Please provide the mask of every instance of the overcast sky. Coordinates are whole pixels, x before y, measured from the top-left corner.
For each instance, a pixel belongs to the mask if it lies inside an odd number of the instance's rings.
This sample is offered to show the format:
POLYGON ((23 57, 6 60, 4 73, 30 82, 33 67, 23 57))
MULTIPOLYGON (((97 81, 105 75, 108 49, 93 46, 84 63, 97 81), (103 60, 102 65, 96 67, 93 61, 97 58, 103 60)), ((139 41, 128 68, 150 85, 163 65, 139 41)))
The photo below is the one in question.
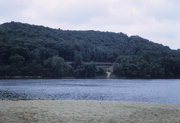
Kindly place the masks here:
POLYGON ((145 38, 155 42, 160 43, 174 49, 180 48, 180 0, 0 0, 0 23, 14 21, 32 24, 41 25, 57 28, 75 30, 96 30, 105 31, 122 32, 128 35, 138 35, 145 38))

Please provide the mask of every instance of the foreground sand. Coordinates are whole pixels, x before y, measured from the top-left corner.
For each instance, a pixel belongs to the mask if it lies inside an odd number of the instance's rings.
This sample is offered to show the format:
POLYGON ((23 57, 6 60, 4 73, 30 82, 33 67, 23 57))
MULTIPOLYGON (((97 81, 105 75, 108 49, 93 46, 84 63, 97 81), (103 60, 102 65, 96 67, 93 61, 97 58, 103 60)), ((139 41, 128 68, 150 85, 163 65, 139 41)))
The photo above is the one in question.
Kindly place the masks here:
POLYGON ((180 123, 180 106, 176 105, 157 104, 151 103, 132 103, 128 102, 96 101, 68 101, 46 100, 30 100, 8 101, 2 100, 0 103, 0 123, 30 123, 34 122, 43 123, 167 123, 180 123))

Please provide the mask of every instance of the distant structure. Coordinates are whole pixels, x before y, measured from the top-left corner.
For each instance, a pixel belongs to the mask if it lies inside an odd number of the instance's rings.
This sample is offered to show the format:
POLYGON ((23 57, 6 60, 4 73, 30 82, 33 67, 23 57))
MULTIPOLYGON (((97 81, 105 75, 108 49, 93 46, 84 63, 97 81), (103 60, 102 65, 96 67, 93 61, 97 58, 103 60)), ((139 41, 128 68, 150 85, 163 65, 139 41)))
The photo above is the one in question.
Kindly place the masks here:
MULTIPOLYGON (((94 64, 98 67, 101 68, 106 72, 113 72, 113 63, 109 62, 82 62, 82 64, 86 64, 86 65, 90 64, 94 64)), ((73 62, 66 62, 71 65, 73 62)))
POLYGON ((104 69, 104 71, 109 72, 113 72, 113 63, 107 62, 84 62, 81 64, 94 64, 98 67, 104 69))

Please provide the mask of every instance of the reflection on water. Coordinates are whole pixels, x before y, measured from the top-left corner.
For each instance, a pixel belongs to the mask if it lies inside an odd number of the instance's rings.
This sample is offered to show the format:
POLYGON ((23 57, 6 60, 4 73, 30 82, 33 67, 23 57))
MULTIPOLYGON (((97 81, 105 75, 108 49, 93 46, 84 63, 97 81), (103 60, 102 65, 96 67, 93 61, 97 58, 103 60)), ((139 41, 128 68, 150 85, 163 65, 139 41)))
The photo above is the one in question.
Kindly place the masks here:
POLYGON ((156 102, 167 103, 180 104, 180 80, 176 79, 176 80, 140 80, 136 79, 132 80, 122 79, 33 79, 21 80, 15 79, 17 80, 0 80, 0 90, 6 90, 27 95, 28 98, 42 98, 70 100, 106 100, 127 101, 131 101, 152 102, 156 102))

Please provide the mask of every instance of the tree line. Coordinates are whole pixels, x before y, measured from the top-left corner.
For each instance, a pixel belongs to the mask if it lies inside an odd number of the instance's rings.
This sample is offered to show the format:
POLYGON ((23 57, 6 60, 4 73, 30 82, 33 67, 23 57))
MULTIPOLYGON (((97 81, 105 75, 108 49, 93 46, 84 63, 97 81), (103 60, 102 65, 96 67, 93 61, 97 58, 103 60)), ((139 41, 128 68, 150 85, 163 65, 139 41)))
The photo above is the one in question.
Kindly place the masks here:
POLYGON ((128 36, 122 33, 105 32, 95 31, 72 31, 68 30, 54 29, 47 27, 25 24, 23 23, 12 22, 8 23, 0 24, 0 76, 32 76, 55 77, 63 77, 67 76, 80 77, 86 77, 105 76, 106 74, 104 70, 100 68, 93 64, 93 62, 110 62, 114 63, 114 71, 113 73, 117 76, 122 77, 159 78, 166 78, 164 77, 172 78, 179 77, 179 71, 176 69, 180 67, 179 66, 180 50, 173 50, 166 46, 161 45, 142 38, 138 36, 128 36), (81 63, 82 61, 87 62, 92 62, 92 64, 86 65, 81 63), (73 62, 73 64, 68 64, 68 62, 73 62), (158 73, 153 73, 154 70, 158 73))
POLYGON ((146 53, 141 57, 122 56, 121 56, 117 58, 116 62, 113 67, 114 69, 113 73, 119 77, 134 78, 180 78, 180 58, 167 57, 155 58, 148 53, 146 53))

